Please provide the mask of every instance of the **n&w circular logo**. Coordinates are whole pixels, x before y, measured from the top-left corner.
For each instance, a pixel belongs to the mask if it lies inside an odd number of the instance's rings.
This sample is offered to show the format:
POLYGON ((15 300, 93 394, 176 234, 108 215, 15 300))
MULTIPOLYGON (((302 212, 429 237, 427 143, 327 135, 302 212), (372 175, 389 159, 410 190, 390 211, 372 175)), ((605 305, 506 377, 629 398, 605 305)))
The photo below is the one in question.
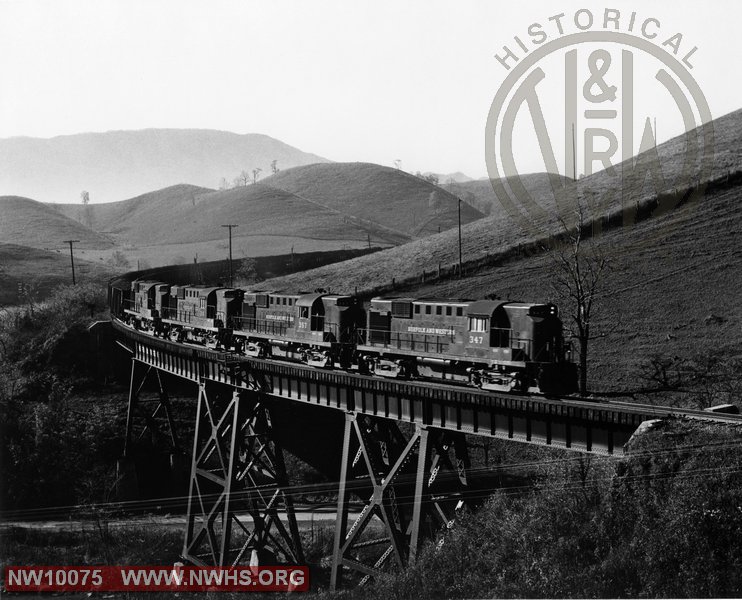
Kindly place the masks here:
POLYGON ((496 65, 508 74, 493 99, 487 121, 485 146, 487 169, 497 198, 513 220, 527 233, 536 236, 552 233, 555 220, 571 223, 578 205, 588 212, 587 218, 618 214, 625 224, 633 223, 647 202, 654 202, 653 216, 697 199, 704 183, 712 176, 714 139, 708 103, 691 73, 697 50, 680 31, 666 31, 657 17, 607 8, 600 10, 583 8, 571 13, 558 13, 535 22, 504 44, 495 55, 496 65), (657 149, 657 131, 661 126, 667 137, 681 136, 682 144, 663 151, 657 149), (547 172, 548 185, 536 192, 523 175, 535 172, 547 172), (589 186, 576 185, 574 180, 591 176, 589 186))

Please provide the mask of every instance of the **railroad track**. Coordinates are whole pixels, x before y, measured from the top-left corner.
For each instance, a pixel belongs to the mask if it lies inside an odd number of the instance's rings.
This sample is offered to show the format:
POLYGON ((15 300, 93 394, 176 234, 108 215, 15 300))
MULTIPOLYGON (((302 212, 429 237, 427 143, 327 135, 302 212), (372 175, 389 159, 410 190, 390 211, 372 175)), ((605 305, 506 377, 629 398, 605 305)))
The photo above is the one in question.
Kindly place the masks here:
MULTIPOLYGON (((531 400, 548 405, 569 406, 578 409, 608 409, 612 412, 645 416, 649 419, 673 418, 689 418, 705 421, 732 424, 742 424, 742 415, 707 411, 700 409, 676 407, 616 400, 607 397, 593 396, 588 400, 573 396, 562 396, 484 391, 478 388, 461 384, 436 381, 424 379, 394 379, 362 374, 354 370, 323 370, 329 373, 342 373, 355 378, 414 385, 444 392, 465 392, 477 397, 496 398, 503 400, 531 400)), ((287 366, 312 372, 319 370, 302 363, 273 359, 260 359, 209 348, 198 344, 173 342, 133 328, 116 318, 112 318, 113 326, 120 331, 134 333, 139 340, 146 344, 146 340, 152 340, 159 344, 195 350, 221 362, 246 363, 287 366)))

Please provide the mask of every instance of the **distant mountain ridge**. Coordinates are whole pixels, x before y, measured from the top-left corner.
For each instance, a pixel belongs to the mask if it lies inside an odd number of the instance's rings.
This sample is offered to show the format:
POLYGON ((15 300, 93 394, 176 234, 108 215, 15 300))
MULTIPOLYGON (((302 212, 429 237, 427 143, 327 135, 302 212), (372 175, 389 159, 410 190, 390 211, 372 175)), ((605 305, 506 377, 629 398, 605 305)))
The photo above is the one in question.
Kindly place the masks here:
POLYGON ((244 170, 251 173, 253 169, 261 169, 261 177, 271 173, 271 161, 281 170, 308 164, 331 162, 326 158, 302 151, 264 134, 242 134, 206 129, 145 129, 76 134, 45 139, 26 137, 0 138, 0 195, 29 197, 42 202, 63 203, 79 203, 81 190, 89 191, 91 203, 110 202, 133 197, 180 183, 216 189, 223 177, 230 182, 244 170))

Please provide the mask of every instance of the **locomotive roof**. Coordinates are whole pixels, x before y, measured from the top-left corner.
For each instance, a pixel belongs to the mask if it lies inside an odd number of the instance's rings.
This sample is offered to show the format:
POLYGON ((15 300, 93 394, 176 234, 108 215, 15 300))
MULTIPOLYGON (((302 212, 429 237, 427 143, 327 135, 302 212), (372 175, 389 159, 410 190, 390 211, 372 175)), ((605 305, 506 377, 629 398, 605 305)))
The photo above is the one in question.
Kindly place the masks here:
POLYGON ((452 299, 428 297, 415 298, 411 297, 381 296, 372 298, 372 301, 382 301, 415 302, 450 304, 466 304, 472 302, 472 300, 466 299, 452 299))
POLYGON ((321 293, 315 293, 313 294, 307 294, 302 296, 297 300, 296 305, 302 307, 311 307, 315 301, 321 298, 325 295, 321 293))
POLYGON ((214 287, 210 287, 203 285, 190 285, 185 287, 196 290, 201 294, 208 295, 215 291, 219 290, 224 288, 218 286, 214 287))
POLYGON ((137 287, 139 291, 148 290, 157 285, 166 285, 164 282, 155 280, 136 280, 133 282, 137 287))

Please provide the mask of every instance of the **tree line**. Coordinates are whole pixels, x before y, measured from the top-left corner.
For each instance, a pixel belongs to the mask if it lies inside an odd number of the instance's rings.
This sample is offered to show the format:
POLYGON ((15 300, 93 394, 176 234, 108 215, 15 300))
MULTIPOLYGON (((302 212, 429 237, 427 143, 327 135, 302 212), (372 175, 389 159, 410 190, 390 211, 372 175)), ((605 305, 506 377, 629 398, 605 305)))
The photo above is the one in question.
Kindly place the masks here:
MULTIPOLYGON (((252 184, 256 184, 263 170, 262 168, 257 167, 250 170, 243 169, 237 176, 233 178, 231 184, 226 177, 222 177, 219 183, 219 190, 224 190, 242 187, 252 184)), ((277 165, 278 159, 273 159, 270 164, 271 174, 276 175, 280 170, 277 165)))

